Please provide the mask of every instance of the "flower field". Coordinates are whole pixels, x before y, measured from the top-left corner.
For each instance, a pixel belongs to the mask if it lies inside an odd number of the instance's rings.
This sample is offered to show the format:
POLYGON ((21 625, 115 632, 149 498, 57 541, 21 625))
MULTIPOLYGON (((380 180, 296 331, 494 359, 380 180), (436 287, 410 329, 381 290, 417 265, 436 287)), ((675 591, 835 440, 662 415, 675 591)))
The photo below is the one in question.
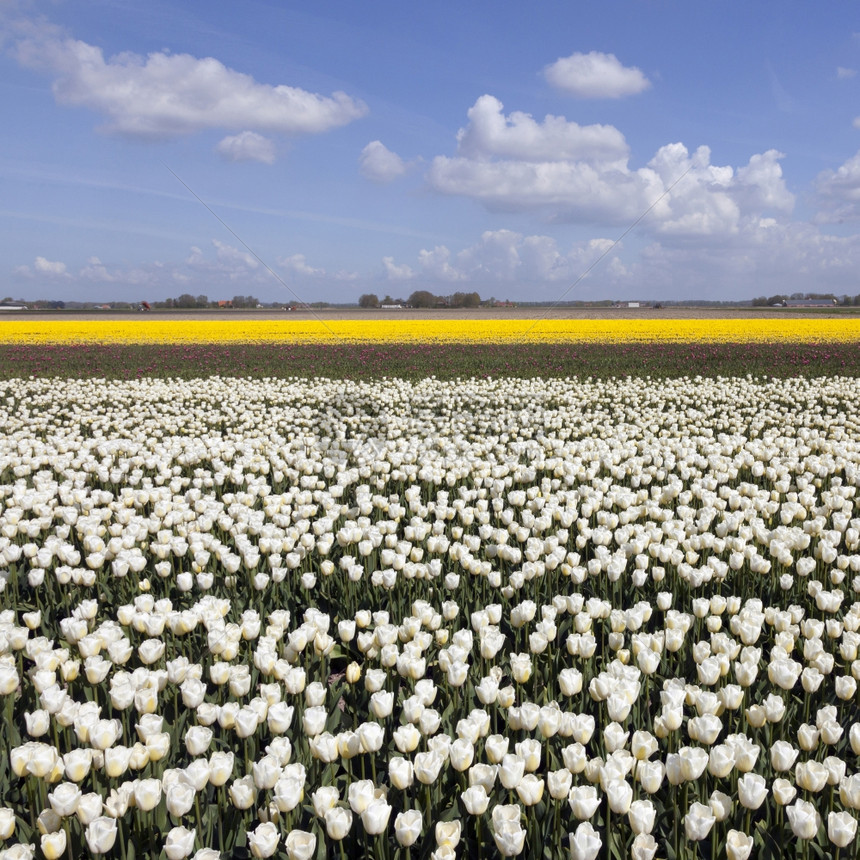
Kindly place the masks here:
POLYGON ((145 378, 190 379, 206 376, 257 378, 322 377, 353 380, 392 377, 419 380, 432 376, 442 379, 481 377, 525 378, 530 376, 597 378, 644 376, 659 378, 701 375, 711 377, 729 376, 806 377, 860 376, 860 349, 853 341, 831 342, 620 342, 591 341, 587 342, 386 344, 329 342, 323 345, 304 343, 101 343, 0 344, 0 378, 11 379, 23 377, 133 379, 145 378))
POLYGON ((723 319, 494 319, 352 319, 250 320, 246 319, 202 320, 99 320, 3 321, 0 339, 5 343, 47 344, 52 343, 185 343, 192 344, 243 343, 324 343, 335 342, 396 344, 483 343, 518 344, 526 342, 609 342, 613 343, 692 342, 718 343, 725 342, 860 342, 860 318, 825 319, 803 318, 723 319))
MULTIPOLYGON (((852 371, 821 377, 691 376, 684 378, 377 379, 275 378, 6 379, 0 382, 0 703, 0 835, 3 857, 290 858, 537 858, 856 857, 860 802, 860 513, 860 393, 852 371)), ((830 349, 854 369, 850 343, 830 349)))

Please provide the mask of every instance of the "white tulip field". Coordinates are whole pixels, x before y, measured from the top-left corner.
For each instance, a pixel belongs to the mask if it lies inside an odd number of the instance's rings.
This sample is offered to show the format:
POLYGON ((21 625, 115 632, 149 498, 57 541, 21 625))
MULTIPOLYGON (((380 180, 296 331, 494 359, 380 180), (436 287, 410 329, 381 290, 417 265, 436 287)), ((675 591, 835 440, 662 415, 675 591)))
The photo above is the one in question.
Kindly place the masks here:
POLYGON ((847 378, 493 379, 351 381, 213 378, 195 380, 13 379, 0 386, 0 860, 111 857, 119 860, 375 858, 385 860, 519 857, 630 860, 860 857, 860 797, 860 385, 847 378))

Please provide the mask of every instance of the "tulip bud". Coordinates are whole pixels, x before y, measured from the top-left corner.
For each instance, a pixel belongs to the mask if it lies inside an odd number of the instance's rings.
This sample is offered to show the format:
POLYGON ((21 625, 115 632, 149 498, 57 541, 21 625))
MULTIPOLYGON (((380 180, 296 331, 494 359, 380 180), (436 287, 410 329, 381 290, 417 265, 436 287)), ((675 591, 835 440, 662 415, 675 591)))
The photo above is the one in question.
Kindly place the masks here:
POLYGON ((810 840, 814 838, 821 824, 820 815, 812 803, 804 800, 798 800, 792 805, 786 807, 786 812, 793 834, 799 839, 810 840))
POLYGON ((334 806, 326 811, 324 817, 327 836, 334 841, 340 841, 344 839, 351 829, 353 818, 353 814, 350 810, 343 807, 334 806))
POLYGON ((117 834, 117 821, 112 818, 101 816, 90 822, 85 831, 86 844, 92 854, 101 854, 109 852, 113 847, 117 834))
POLYGON ((65 830, 61 829, 52 833, 48 833, 40 835, 40 844, 42 852, 46 860, 57 860, 65 853, 67 845, 67 838, 65 830))
POLYGON ((828 816, 827 828, 829 840, 839 848, 846 847, 853 841, 856 835, 858 824, 857 820, 846 811, 837 812, 831 811, 828 816))
POLYGON ((747 860, 751 854, 754 843, 753 837, 733 829, 728 832, 726 840, 726 849, 728 860, 747 860))
POLYGON ((421 834, 423 821, 421 813, 414 809, 410 809, 398 814, 394 824, 395 834, 398 844, 404 847, 410 847, 415 843, 421 834))
POLYGON ((595 860, 602 846, 602 840, 598 832, 587 822, 581 822, 575 832, 569 833, 569 848, 571 860, 595 860))
POLYGON ((196 833, 196 829, 188 829, 183 826, 178 826, 171 829, 166 836, 164 846, 164 852, 169 860, 183 860, 190 855, 193 850, 196 833))

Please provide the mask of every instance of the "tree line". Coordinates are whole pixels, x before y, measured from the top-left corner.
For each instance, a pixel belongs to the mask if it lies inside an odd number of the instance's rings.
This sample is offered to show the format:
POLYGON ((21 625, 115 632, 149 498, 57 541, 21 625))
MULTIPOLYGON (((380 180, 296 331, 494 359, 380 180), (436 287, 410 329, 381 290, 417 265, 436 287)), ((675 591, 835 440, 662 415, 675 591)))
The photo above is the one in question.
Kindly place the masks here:
MULTIPOLYGON (((152 303, 154 307, 165 308, 177 308, 184 309, 218 307, 219 301, 210 301, 206 295, 194 296, 190 294, 183 294, 178 297, 152 303)), ((235 308, 255 308, 260 304, 259 299, 251 295, 236 295, 230 300, 226 300, 235 308)))
POLYGON ((846 306, 860 306, 860 294, 850 297, 844 294, 841 298, 831 293, 806 293, 796 292, 790 295, 782 294, 776 294, 769 297, 761 296, 757 297, 752 300, 752 306, 757 307, 779 305, 787 301, 808 300, 831 301, 846 306))
POLYGON ((432 308, 437 307, 470 308, 479 307, 483 302, 478 292, 457 292, 449 296, 438 296, 426 290, 420 290, 412 293, 408 299, 393 298, 387 294, 381 301, 376 294, 369 293, 361 295, 359 299, 359 306, 363 308, 377 308, 382 306, 393 305, 415 308, 432 308))

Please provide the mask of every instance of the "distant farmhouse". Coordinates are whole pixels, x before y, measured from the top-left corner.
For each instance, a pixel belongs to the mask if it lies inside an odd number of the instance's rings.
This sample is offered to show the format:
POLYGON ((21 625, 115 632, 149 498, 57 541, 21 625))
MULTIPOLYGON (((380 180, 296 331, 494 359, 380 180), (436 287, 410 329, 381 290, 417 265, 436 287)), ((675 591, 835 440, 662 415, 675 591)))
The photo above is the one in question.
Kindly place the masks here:
POLYGON ((786 299, 776 304, 775 306, 791 308, 815 308, 832 307, 838 304, 837 298, 809 298, 807 299, 786 299))

